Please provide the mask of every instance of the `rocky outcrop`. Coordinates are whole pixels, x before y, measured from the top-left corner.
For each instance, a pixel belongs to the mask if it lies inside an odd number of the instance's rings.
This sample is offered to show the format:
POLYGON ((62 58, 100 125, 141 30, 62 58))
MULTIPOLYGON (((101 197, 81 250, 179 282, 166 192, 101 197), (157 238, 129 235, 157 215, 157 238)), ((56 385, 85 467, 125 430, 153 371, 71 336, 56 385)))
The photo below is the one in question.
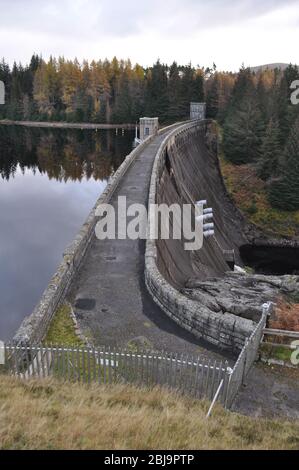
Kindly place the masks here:
POLYGON ((257 322, 261 319, 261 304, 265 303, 269 301, 275 303, 278 295, 298 293, 299 287, 299 276, 284 276, 278 277, 274 276, 252 275, 236 273, 226 273, 223 278, 211 278, 204 281, 199 281, 195 279, 186 282, 186 288, 181 290, 188 298, 199 301, 213 312, 231 314, 257 322))

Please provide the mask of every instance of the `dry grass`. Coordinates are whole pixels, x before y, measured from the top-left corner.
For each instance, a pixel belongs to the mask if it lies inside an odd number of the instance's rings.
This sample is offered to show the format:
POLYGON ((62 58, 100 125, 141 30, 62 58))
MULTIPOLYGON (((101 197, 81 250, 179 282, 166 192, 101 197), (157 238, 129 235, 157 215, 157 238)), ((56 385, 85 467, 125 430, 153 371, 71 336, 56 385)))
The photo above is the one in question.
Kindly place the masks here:
POLYGON ((192 400, 158 389, 151 390, 139 389, 127 386, 113 386, 107 387, 95 385, 90 387, 74 384, 49 381, 22 382, 8 377, 0 376, 0 448, 5 449, 232 449, 299 449, 299 422, 254 419, 226 412, 218 405, 209 421, 205 419, 207 403, 192 400))
POLYGON ((295 331, 299 331, 299 303, 293 303, 280 299, 277 303, 275 310, 275 315, 269 319, 269 328, 286 330, 295 331))

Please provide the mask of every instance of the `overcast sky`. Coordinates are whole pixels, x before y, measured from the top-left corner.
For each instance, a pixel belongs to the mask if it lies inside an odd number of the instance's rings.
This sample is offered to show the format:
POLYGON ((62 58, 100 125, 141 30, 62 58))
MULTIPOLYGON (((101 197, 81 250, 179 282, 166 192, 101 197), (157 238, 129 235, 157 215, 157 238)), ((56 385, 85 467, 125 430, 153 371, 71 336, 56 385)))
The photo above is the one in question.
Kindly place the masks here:
POLYGON ((190 62, 194 65, 210 66, 214 61, 220 70, 237 70, 242 63, 251 66, 276 62, 299 63, 298 31, 299 27, 299 0, 0 0, 0 57, 4 56, 11 64, 14 60, 26 63, 34 52, 41 54, 46 60, 51 54, 55 56, 63 55, 67 58, 90 59, 111 58, 115 55, 120 58, 128 58, 143 65, 151 65, 158 57, 163 62, 170 63, 174 60, 183 64, 190 62))

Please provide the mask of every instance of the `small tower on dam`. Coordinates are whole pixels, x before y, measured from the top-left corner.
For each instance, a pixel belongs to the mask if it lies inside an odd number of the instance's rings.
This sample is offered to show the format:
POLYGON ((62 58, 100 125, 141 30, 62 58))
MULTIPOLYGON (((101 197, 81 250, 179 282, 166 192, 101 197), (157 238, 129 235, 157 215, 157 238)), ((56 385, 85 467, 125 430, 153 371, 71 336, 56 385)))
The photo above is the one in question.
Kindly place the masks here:
POLYGON ((191 102, 190 105, 190 120, 192 120, 196 119, 201 120, 205 119, 206 113, 206 103, 191 102))
POLYGON ((158 117, 151 118, 145 117, 141 118, 140 119, 140 141, 144 140, 151 135, 156 134, 158 130, 159 126, 159 124, 158 117))

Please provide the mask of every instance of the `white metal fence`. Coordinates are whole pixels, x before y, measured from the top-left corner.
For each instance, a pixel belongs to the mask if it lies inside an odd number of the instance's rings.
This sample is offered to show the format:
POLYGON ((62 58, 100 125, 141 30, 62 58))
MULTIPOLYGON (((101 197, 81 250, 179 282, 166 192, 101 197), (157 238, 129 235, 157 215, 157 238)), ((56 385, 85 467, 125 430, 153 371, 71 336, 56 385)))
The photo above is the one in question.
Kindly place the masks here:
POLYGON ((88 383, 95 382, 103 384, 122 383, 130 383, 149 386, 159 385, 173 389, 196 398, 205 398, 211 400, 213 404, 217 401, 221 402, 225 407, 230 408, 244 380, 257 357, 260 344, 265 326, 270 305, 265 304, 262 317, 252 334, 246 342, 233 368, 230 368, 228 362, 213 361, 200 357, 195 357, 162 352, 134 352, 123 350, 107 348, 50 346, 36 345, 17 345, 0 343, 1 354, 4 359, 4 364, 0 366, 0 372, 26 379, 33 377, 42 378, 50 376, 70 381, 88 383))
POLYGON ((242 384, 244 384, 245 379, 254 363, 257 360, 258 356, 259 347, 263 337, 263 333, 272 304, 268 303, 263 305, 263 313, 261 318, 255 329, 246 341, 230 374, 227 390, 225 407, 229 408, 231 407, 236 396, 242 384))
POLYGON ((218 399, 225 405, 225 395, 229 377, 227 371, 229 370, 227 362, 218 362, 184 355, 168 354, 163 352, 151 353, 147 352, 141 353, 136 353, 107 348, 72 348, 57 346, 53 347, 41 346, 20 346, 5 344, 5 363, 2 367, 2 371, 26 379, 32 377, 42 378, 51 376, 62 379, 87 383, 96 382, 104 384, 119 383, 134 383, 149 386, 160 385, 175 389, 182 393, 198 398, 207 398, 212 400, 221 382, 224 384, 218 399))

